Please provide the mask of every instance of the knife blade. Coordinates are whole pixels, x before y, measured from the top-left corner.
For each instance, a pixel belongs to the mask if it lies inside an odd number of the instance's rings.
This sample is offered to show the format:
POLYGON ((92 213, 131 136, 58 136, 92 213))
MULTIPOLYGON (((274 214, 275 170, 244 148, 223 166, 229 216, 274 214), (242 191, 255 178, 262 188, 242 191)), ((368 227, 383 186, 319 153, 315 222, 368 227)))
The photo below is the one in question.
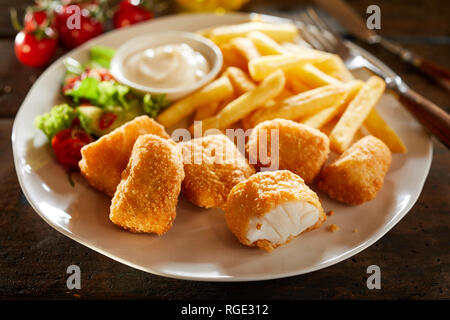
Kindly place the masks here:
POLYGON ((357 37, 357 38, 370 44, 375 44, 379 45, 390 52, 400 57, 405 62, 415 67, 425 74, 429 76, 450 93, 450 70, 447 68, 425 59, 416 54, 411 51, 404 48, 398 44, 379 35, 375 31, 368 29, 364 20, 343 0, 312 0, 337 20, 341 24, 353 35, 357 37))

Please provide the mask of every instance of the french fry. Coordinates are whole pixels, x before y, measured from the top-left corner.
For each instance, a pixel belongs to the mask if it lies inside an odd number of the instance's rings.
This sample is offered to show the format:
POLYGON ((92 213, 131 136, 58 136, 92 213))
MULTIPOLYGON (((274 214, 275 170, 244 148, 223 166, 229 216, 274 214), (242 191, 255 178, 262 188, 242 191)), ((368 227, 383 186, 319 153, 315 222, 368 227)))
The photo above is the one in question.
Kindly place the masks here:
POLYGON ((359 80, 355 80, 344 84, 345 89, 346 87, 346 92, 345 96, 342 101, 338 102, 334 105, 328 108, 322 110, 317 113, 302 119, 299 123, 318 129, 322 128, 324 125, 336 116, 342 114, 347 107, 350 102, 351 102, 362 87, 364 83, 359 80))
POLYGON ((230 41, 231 45, 247 60, 247 62, 260 57, 261 56, 258 50, 250 39, 239 37, 235 38, 230 41))
POLYGON ((286 84, 287 88, 296 94, 304 92, 313 89, 297 78, 297 76, 289 71, 285 73, 286 75, 286 84))
POLYGON ((294 68, 290 71, 297 76, 303 82, 312 88, 316 88, 321 86, 333 84, 339 84, 342 82, 325 73, 313 65, 311 64, 306 64, 294 68))
POLYGON ((337 153, 342 153, 348 148, 355 134, 361 126, 368 115, 381 97, 385 89, 385 82, 380 78, 376 76, 372 76, 363 86, 356 96, 351 102, 329 136, 331 150, 337 153))
POLYGON ((309 45, 301 45, 294 43, 290 42, 286 42, 281 44, 282 48, 291 54, 296 55, 301 55, 307 53, 313 52, 320 53, 320 54, 325 52, 317 50, 312 49, 309 45))
POLYGON ((233 94, 233 87, 228 77, 221 77, 194 93, 176 102, 166 109, 157 117, 157 121, 167 128, 169 128, 177 123, 182 119, 193 113, 195 111, 202 106, 220 101, 232 96, 233 94))
POLYGON ((319 111, 334 105, 343 99, 346 93, 345 88, 341 85, 329 85, 304 92, 286 99, 272 107, 265 109, 261 109, 254 113, 250 122, 254 126, 259 123, 266 120, 270 120, 278 118, 293 120, 297 120, 301 118, 319 111))
POLYGON ((274 99, 274 101, 282 101, 295 95, 294 94, 294 93, 288 89, 286 88, 284 88, 274 99))
POLYGON ((258 22, 249 22, 242 24, 218 27, 212 30, 209 35, 209 38, 216 43, 219 44, 227 42, 234 38, 239 37, 244 37, 251 32, 255 31, 259 31, 280 42, 293 42, 298 35, 298 31, 296 26, 292 24, 274 24, 258 22))
POLYGON ((214 116, 217 112, 219 108, 219 102, 215 102, 210 104, 204 105, 197 109, 194 118, 194 120, 200 121, 206 119, 206 118, 214 116))
POLYGON ((262 32, 256 31, 248 33, 247 38, 251 40, 256 48, 257 48, 261 55, 270 55, 289 54, 289 51, 285 49, 279 44, 274 40, 262 32))
POLYGON ((333 77, 345 82, 349 81, 354 80, 354 78, 350 71, 346 68, 343 61, 338 55, 332 54, 329 58, 324 60, 325 61, 315 63, 314 65, 325 73, 333 77))
POLYGON ((236 95, 240 95, 246 92, 253 90, 256 86, 253 82, 242 69, 235 67, 229 67, 225 70, 224 75, 228 76, 234 88, 236 95))
POLYGON ((277 55, 265 56, 255 59, 251 60, 248 65, 249 72, 251 77, 256 81, 261 81, 270 74, 277 70, 287 71, 306 64, 316 62, 322 61, 324 58, 320 56, 313 53, 307 53, 302 55, 277 55))
POLYGON ((314 54, 323 57, 323 60, 313 63, 315 66, 325 73, 333 77, 345 82, 349 81, 354 80, 353 76, 350 72, 345 66, 342 60, 338 55, 313 49, 312 48, 291 43, 284 43, 282 46, 283 49, 290 53, 295 55, 314 54))
POLYGON ((335 55, 330 53, 314 49, 313 49, 308 45, 301 45, 287 42, 282 44, 282 48, 288 52, 293 55, 315 55, 319 56, 323 58, 320 62, 325 63, 326 61, 334 59, 335 55))
POLYGON ((234 46, 229 43, 226 43, 218 47, 221 49, 223 57, 223 61, 225 66, 232 66, 245 70, 249 69, 248 68, 248 64, 245 58, 241 55, 239 51, 236 50, 234 46))
POLYGON ((242 127, 246 130, 252 127, 252 125, 251 120, 254 115, 255 112, 260 112, 263 110, 271 107, 277 103, 288 98, 293 96, 294 94, 289 90, 285 88, 280 92, 280 94, 273 99, 270 100, 261 107, 257 109, 243 118, 241 121, 242 127))
MULTIPOLYGON (((239 96, 244 93, 252 90, 256 88, 256 86, 247 75, 245 72, 238 68, 233 67, 229 67, 224 73, 224 75, 227 75, 233 85, 236 95, 239 96)), ((281 100, 293 95, 292 92, 284 88, 283 90, 276 98, 277 101, 281 100)), ((276 100, 270 98, 264 105, 264 107, 268 107, 274 105, 276 100)))
POLYGON ((268 108, 273 106, 281 101, 290 97, 294 95, 292 92, 285 88, 273 99, 266 101, 262 107, 263 108, 268 108))
POLYGON ((329 135, 337 123, 339 119, 338 115, 329 121, 323 126, 319 129, 322 132, 328 136, 330 136, 329 135))
POLYGON ((212 128, 223 129, 240 120, 267 101, 274 98, 283 90, 285 83, 285 78, 284 74, 280 69, 269 76, 259 85, 254 89, 242 95, 231 102, 214 117, 206 119, 202 122, 202 126, 203 132, 212 128))
POLYGON ((337 83, 338 79, 346 82, 351 80, 354 78, 343 63, 342 59, 337 55, 331 54, 289 43, 285 44, 289 47, 287 49, 266 35, 260 32, 252 32, 247 36, 255 45, 262 55, 292 54, 297 55, 312 54, 316 54, 323 57, 322 61, 317 62, 313 65, 308 64, 300 68, 300 73, 303 73, 302 81, 305 77, 314 85, 310 86, 313 88, 324 85, 337 83))
POLYGON ((377 111, 373 108, 367 117, 364 122, 364 126, 368 131, 372 135, 378 138, 384 142, 392 152, 397 153, 405 153, 407 150, 404 144, 400 138, 395 132, 385 121, 377 111))

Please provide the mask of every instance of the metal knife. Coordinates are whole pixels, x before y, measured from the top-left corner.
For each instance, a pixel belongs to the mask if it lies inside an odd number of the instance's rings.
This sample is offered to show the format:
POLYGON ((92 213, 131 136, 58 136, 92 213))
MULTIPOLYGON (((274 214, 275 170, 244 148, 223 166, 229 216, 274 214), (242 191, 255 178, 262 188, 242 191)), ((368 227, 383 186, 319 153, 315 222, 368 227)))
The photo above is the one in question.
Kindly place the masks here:
POLYGON ((370 44, 377 44, 394 54, 400 57, 402 60, 418 69, 422 72, 429 76, 450 93, 450 69, 446 68, 435 63, 427 60, 412 52, 404 48, 398 44, 379 35, 372 30, 368 29, 364 20, 343 0, 314 0, 314 2, 339 21, 351 34, 364 41, 370 44))

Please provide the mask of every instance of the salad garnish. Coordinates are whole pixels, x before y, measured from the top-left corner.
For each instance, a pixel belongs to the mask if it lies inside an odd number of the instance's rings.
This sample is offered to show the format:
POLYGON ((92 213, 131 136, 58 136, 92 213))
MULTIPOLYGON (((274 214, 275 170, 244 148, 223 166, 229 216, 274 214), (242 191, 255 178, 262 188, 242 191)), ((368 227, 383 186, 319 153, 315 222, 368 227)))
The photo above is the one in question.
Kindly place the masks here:
POLYGON ((169 104, 164 95, 141 95, 133 91, 128 87, 117 82, 108 70, 110 62, 116 51, 112 48, 101 46, 95 46, 90 49, 90 59, 85 65, 72 58, 67 58, 64 62, 66 72, 62 86, 62 93, 67 99, 67 103, 54 106, 49 112, 36 117, 35 126, 45 133, 52 146, 58 161, 67 167, 75 168, 81 157, 80 150, 83 144, 89 143, 138 116, 146 114, 154 118, 169 104), (64 133, 64 137, 73 137, 74 131, 77 138, 64 142, 63 147, 56 148, 53 141, 60 133, 64 133))

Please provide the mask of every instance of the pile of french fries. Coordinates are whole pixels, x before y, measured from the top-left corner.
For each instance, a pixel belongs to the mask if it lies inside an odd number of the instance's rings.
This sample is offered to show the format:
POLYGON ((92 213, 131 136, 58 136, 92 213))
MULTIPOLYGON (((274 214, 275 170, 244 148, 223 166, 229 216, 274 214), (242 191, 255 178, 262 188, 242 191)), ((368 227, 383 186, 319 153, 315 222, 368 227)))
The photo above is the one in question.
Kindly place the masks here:
MULTIPOLYGON (((356 137, 360 136, 365 131, 384 141, 391 151, 399 153, 406 152, 406 147, 395 132, 374 108, 385 90, 385 83, 380 77, 372 76, 365 82, 355 79, 338 55, 312 49, 301 42, 296 25, 286 23, 276 24, 252 21, 247 23, 204 30, 198 32, 216 43, 222 51, 224 59, 223 69, 219 77, 198 91, 174 103, 158 116, 157 120, 166 127, 170 128, 189 116, 190 121, 197 120, 196 125, 201 125, 203 132, 213 128, 221 130, 239 127, 246 129, 252 128, 260 122, 277 118, 289 119, 323 131, 329 136, 331 149, 339 154, 345 151, 356 137)), ((190 130, 196 129, 191 125, 190 130)))

